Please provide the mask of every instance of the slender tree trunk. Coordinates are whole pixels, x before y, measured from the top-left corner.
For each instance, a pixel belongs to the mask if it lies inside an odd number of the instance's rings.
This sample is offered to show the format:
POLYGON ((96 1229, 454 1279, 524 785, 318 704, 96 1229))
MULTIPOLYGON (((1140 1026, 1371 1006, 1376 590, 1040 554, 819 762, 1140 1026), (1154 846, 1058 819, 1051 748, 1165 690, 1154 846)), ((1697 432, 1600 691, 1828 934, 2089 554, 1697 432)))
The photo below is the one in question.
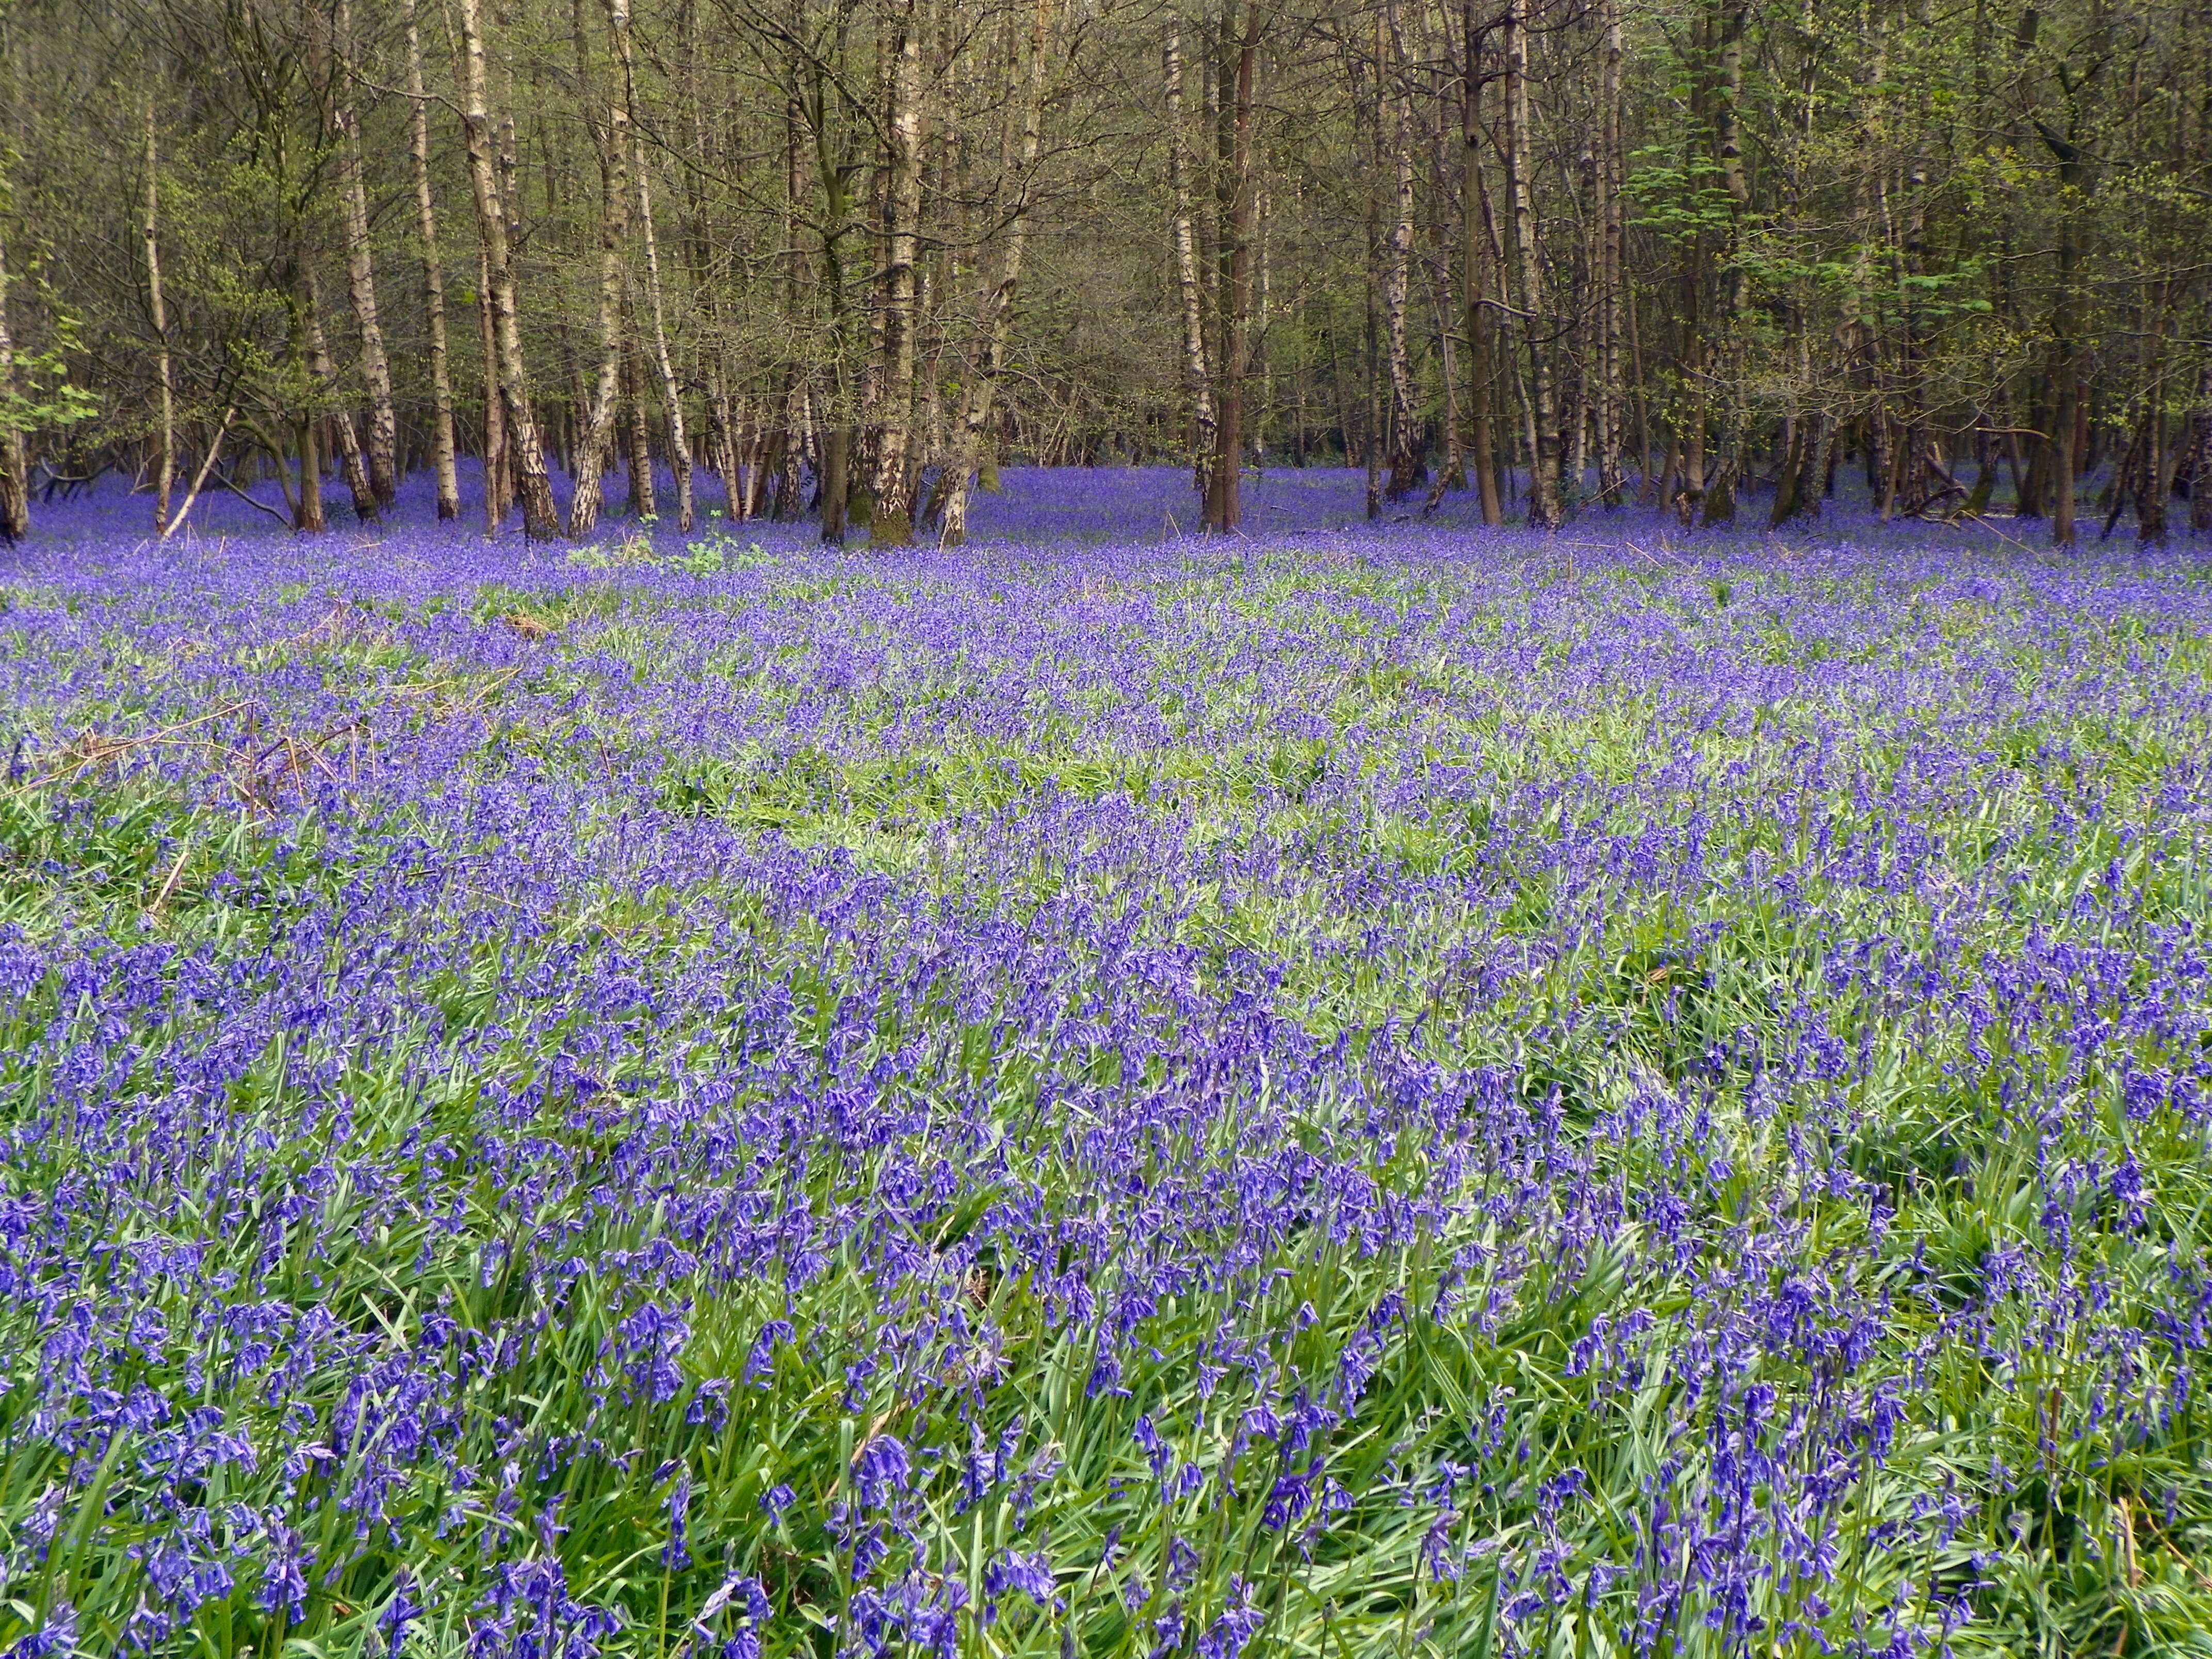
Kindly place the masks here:
MULTIPOLYGON (((22 428, 13 420, 0 416, 0 544, 13 544, 30 532, 28 457, 22 428)), ((0 241, 0 406, 12 402, 17 394, 16 356, 9 322, 8 301, 9 279, 3 241, 0 241)))
MULTIPOLYGON (((2138 422, 2137 446, 2139 452, 2133 483, 2138 540, 2146 545, 2164 545, 2168 532, 2167 506, 2172 479, 2166 410, 2165 337, 2170 319, 2172 286, 2167 279, 2144 285, 2141 307, 2151 318, 2142 350, 2143 406, 2138 422)), ((2115 480, 2114 507, 2119 504, 2118 479, 2115 480)))
POLYGON ((695 520, 693 465, 679 384, 670 350, 657 239, 654 227, 647 153, 641 139, 635 157, 640 223, 646 260, 647 295, 652 329, 653 357, 678 497, 678 523, 680 532, 690 534, 695 520))
POLYGON ((1483 26, 1478 23, 1473 0, 1462 6, 1463 52, 1462 82, 1462 211, 1468 374, 1467 394, 1472 464, 1484 524, 1495 526, 1504 522, 1498 474, 1492 391, 1495 361, 1486 274, 1490 264, 1480 147, 1484 137, 1480 112, 1483 26))
MULTIPOLYGON (((802 453, 812 453, 821 504, 821 538, 826 545, 842 545, 849 526, 855 441, 850 367, 857 353, 844 270, 843 239, 854 225, 853 204, 828 124, 829 94, 823 76, 815 72, 803 101, 814 148, 815 167, 822 200, 819 289, 825 297, 831 345, 826 406, 817 412, 811 409, 809 386, 801 376, 792 378, 800 414, 793 431, 810 449, 787 452, 788 465, 795 469, 802 453)), ((795 258, 791 271, 793 314, 801 314, 799 276, 795 258)), ((795 204, 798 191, 796 149, 791 154, 791 191, 795 204)))
POLYGON ((500 387, 496 336, 489 257, 480 242, 478 252, 478 316, 483 376, 483 483, 487 537, 497 535, 513 501, 512 473, 506 436, 503 399, 500 387))
POLYGON ((385 507, 397 498, 398 428, 389 362, 379 316, 358 112, 354 94, 354 44, 351 33, 349 0, 337 0, 334 26, 337 54, 331 75, 333 121, 339 141, 337 160, 349 289, 361 340, 362 379, 371 403, 366 462, 375 502, 385 507))
POLYGON ((842 545, 848 529, 852 428, 841 422, 830 427, 823 435, 820 472, 822 540, 829 545, 842 545))
POLYGON ((1561 523, 1559 436, 1550 353, 1533 319, 1542 313, 1541 258, 1539 226, 1534 200, 1528 83, 1528 47, 1525 0, 1510 0, 1505 17, 1508 94, 1508 142, 1505 147, 1515 255, 1519 267, 1521 308, 1528 315, 1521 325, 1529 366, 1528 416, 1531 473, 1528 519, 1530 526, 1553 530, 1561 523))
POLYGON ((167 536, 175 471, 174 386, 159 246, 159 162, 155 104, 150 94, 146 100, 144 121, 145 169, 143 230, 149 313, 156 344, 156 382, 159 426, 155 523, 157 533, 167 536))
MULTIPOLYGON (((616 60, 615 80, 604 115, 592 123, 601 181, 597 291, 599 354, 595 375, 589 386, 573 468, 574 480, 567 529, 571 538, 587 536, 596 528, 602 508, 605 475, 619 410, 625 341, 623 326, 628 216, 630 204, 629 102, 621 91, 629 23, 629 0, 607 0, 611 39, 616 60)), ((584 46, 581 3, 576 7, 580 78, 584 46)))
MULTIPOLYGON (((295 442, 298 474, 297 491, 290 495, 295 533, 320 534, 328 528, 321 493, 321 454, 319 433, 319 419, 310 406, 299 410, 295 424, 295 442)), ((286 290, 289 365, 296 385, 311 386, 315 382, 313 360, 309 343, 312 292, 295 269, 289 272, 286 290)))
POLYGON ((1623 417, 1622 357, 1625 270, 1625 230, 1622 190, 1626 164, 1622 133, 1622 25, 1620 0, 1601 0, 1601 56, 1599 156, 1599 342, 1595 398, 1600 500, 1609 508, 1622 504, 1623 470, 1621 462, 1623 417))
POLYGON ((657 482, 654 472, 650 435, 650 422, 639 360, 634 351, 625 356, 623 374, 623 398, 629 447, 627 469, 629 507, 634 519, 650 520, 658 518, 657 482))
POLYGON ((2076 443, 2079 383, 2073 338, 2074 324, 2072 289, 2076 256, 2071 223, 2061 228, 2058 254, 2059 290, 2054 325, 2057 389, 2052 446, 2053 474, 2051 520, 2053 544, 2065 549, 2075 545, 2076 443))
POLYGON ((750 517, 755 495, 750 470, 745 464, 750 438, 742 441, 726 380, 720 347, 710 343, 705 349, 705 402, 708 424, 707 441, 709 467, 722 484, 727 514, 733 520, 750 517))
POLYGON ((1362 447, 1364 473, 1364 516, 1370 523, 1380 522, 1383 513, 1385 483, 1383 466, 1385 411, 1382 385, 1377 275, 1370 255, 1376 241, 1371 204, 1367 243, 1370 254, 1365 275, 1363 344, 1364 397, 1362 447))
MULTIPOLYGON (((1252 299, 1254 193, 1252 146, 1252 122, 1258 40, 1264 14, 1260 0, 1244 0, 1242 36, 1237 40, 1231 97, 1226 115, 1231 134, 1227 201, 1222 234, 1227 257, 1221 325, 1222 354, 1215 447, 1206 518, 1207 529, 1221 534, 1241 526, 1240 490, 1249 347, 1249 331, 1252 299)), ((1224 48, 1231 38, 1224 27, 1224 48)))
POLYGON ((160 536, 165 540, 183 526, 216 464, 224 441, 236 416, 237 410, 234 406, 226 410, 210 442, 200 465, 175 514, 160 526, 160 536))
POLYGON ((1715 19, 1718 79, 1714 93, 1712 113, 1716 157, 1730 207, 1725 238, 1723 338, 1721 350, 1723 396, 1720 451, 1704 484, 1702 523, 1710 527, 1732 523, 1735 516, 1735 489, 1747 423, 1743 389, 1747 360, 1745 333, 1747 288, 1741 247, 1741 223, 1749 208, 1749 191, 1742 159, 1742 43, 1748 17, 1746 0, 1725 0, 1715 19))
POLYGON ((916 343, 918 271, 923 191, 922 153, 925 133, 921 66, 922 28, 916 0, 892 0, 891 70, 886 126, 889 155, 885 203, 886 255, 882 284, 878 436, 871 532, 872 546, 907 547, 914 541, 912 428, 917 364, 916 343))
POLYGON ((444 283, 430 167, 429 102, 426 92, 417 18, 417 0, 406 0, 405 15, 410 110, 410 150, 418 232, 422 245, 423 288, 432 401, 432 455, 435 480, 437 516, 441 521, 457 520, 460 512, 455 454, 453 388, 450 375, 444 283))
POLYGON ((2212 532, 2212 362, 2209 362, 2201 368, 2196 402, 2194 445, 2190 476, 2191 528, 2198 534, 2212 532))
POLYGON ((494 128, 487 108, 485 53, 478 0, 458 0, 464 38, 463 114, 467 160, 483 242, 498 368, 499 392, 514 483, 523 502, 526 534, 532 540, 556 539, 561 531, 536 420, 528 399, 526 360, 520 329, 507 212, 494 154, 494 128))
POLYGON ((951 455, 946 465, 939 538, 947 546, 965 541, 970 479, 981 457, 1011 332, 1024 261, 1030 204, 1030 180, 1041 154, 1042 99, 1059 0, 1036 0, 1022 110, 1019 157, 1006 156, 1014 170, 995 277, 984 297, 951 455))
MULTIPOLYGON (((1790 422, 1769 526, 1776 528, 1795 519, 1818 517, 1820 501, 1820 468, 1825 455, 1826 424, 1817 409, 1800 408, 1790 422)), ((1808 397, 1813 377, 1811 347, 1801 320, 1796 328, 1796 376, 1801 398, 1808 397)))
POLYGON ((298 534, 323 534, 328 528, 321 488, 322 456, 318 416, 304 414, 299 419, 296 432, 296 448, 299 483, 294 514, 294 528, 298 534))
MULTIPOLYGON (((337 440, 342 469, 357 519, 363 523, 376 522, 380 517, 380 503, 350 410, 340 405, 327 416, 329 425, 337 440)), ((316 388, 327 395, 333 390, 336 375, 320 314, 319 283, 311 266, 305 279, 304 312, 306 321, 309 374, 316 388)))
POLYGON ((1194 480, 1203 496, 1206 468, 1215 444, 1216 414, 1212 394, 1212 375, 1206 337, 1203 296, 1193 211, 1192 163, 1183 113, 1183 70, 1179 13, 1170 9, 1165 37, 1165 92, 1173 203, 1173 235, 1182 325, 1183 374, 1190 411, 1190 445, 1194 480))
MULTIPOLYGON (((1377 106, 1388 103, 1391 167, 1395 181, 1394 210, 1384 251, 1382 298, 1391 396, 1387 424, 1389 477, 1387 491, 1390 500, 1404 499, 1425 480, 1425 469, 1417 393, 1413 380, 1407 316, 1414 228, 1415 194, 1412 150, 1413 102, 1406 81, 1408 67, 1396 5, 1394 0, 1377 13, 1377 106)), ((1382 110, 1377 106, 1376 131, 1383 131, 1382 110)))

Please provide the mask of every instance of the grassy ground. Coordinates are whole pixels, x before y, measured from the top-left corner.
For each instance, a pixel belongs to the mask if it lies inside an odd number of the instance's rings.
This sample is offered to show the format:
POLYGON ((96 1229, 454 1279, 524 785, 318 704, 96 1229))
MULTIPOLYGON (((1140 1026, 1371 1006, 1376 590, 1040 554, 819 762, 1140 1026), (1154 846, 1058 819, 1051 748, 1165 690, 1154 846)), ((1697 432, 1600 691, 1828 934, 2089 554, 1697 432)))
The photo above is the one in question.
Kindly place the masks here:
POLYGON ((1451 532, 877 557, 714 541, 564 562, 402 536, 366 550, 236 542, 215 558, 88 543, 9 570, 0 641, 14 759, 0 805, 0 1642, 34 1653, 1250 1655, 2148 1653, 2212 1650, 2212 1465, 2194 1366, 2212 1335, 2207 586, 2198 564, 1890 541, 1667 544, 1656 531, 1553 540, 1451 532))

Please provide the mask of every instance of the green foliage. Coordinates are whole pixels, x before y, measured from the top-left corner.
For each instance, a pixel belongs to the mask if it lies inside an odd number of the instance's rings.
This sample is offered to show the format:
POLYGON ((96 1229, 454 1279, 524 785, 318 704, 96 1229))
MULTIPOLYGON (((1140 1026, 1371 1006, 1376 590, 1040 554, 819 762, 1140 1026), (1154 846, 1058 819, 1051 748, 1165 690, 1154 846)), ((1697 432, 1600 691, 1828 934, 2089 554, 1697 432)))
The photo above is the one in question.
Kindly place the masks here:
POLYGON ((100 410, 97 394, 71 380, 68 356, 82 349, 79 319, 65 311, 58 311, 53 317, 52 344, 35 351, 18 351, 14 357, 14 384, 0 383, 0 432, 24 433, 67 428, 96 417, 100 410))

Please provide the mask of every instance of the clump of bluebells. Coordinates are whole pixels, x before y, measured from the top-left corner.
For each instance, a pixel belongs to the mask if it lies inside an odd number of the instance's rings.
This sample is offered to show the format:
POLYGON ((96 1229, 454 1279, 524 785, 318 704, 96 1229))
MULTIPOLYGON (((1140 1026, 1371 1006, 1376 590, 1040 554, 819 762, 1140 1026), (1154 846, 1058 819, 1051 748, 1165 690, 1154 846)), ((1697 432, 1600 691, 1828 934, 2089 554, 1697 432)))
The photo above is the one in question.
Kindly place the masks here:
POLYGON ((1283 524, 1235 546, 1157 538, 1176 478, 1012 474, 993 539, 963 554, 823 552, 767 530, 737 558, 648 538, 607 568, 420 527, 320 547, 260 536, 150 550, 93 507, 0 573, 9 761, 0 830, 0 1652, 408 1656, 1825 1654, 2143 1651, 2212 1626, 2212 1470, 2197 1376, 2211 1335, 2210 586, 2186 556, 2047 558, 1951 530, 1686 544, 1643 520, 1540 538, 1452 527, 1340 532, 1346 477, 1270 477, 1283 524), (1054 544, 1090 489, 1131 526, 1121 542, 1054 544))

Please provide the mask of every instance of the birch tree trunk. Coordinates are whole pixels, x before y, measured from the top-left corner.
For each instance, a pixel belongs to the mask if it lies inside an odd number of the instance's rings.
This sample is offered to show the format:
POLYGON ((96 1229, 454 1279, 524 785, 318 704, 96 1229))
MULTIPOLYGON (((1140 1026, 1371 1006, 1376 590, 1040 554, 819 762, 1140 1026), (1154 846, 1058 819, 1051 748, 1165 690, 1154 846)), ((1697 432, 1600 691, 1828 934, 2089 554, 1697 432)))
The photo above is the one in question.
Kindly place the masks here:
MULTIPOLYGON (((1220 330, 1222 347, 1215 445, 1205 515, 1206 528, 1218 534, 1240 527, 1243 432, 1249 350, 1249 331, 1252 298, 1254 194, 1251 130, 1258 40, 1263 16, 1261 0, 1245 0, 1241 35, 1236 41, 1233 78, 1225 118, 1230 130, 1229 163, 1222 240, 1226 255, 1220 330)), ((1231 39, 1225 18, 1223 36, 1224 49, 1231 39)))
MULTIPOLYGON (((1413 383, 1407 318, 1414 226, 1415 194, 1412 149, 1413 117, 1407 58, 1395 0, 1377 15, 1377 99, 1389 102, 1390 156, 1395 184, 1394 211, 1386 243, 1382 286, 1390 391, 1387 430, 1389 475, 1387 493, 1393 501, 1409 495, 1425 478, 1416 389, 1413 383)), ((1382 110, 1377 109, 1377 130, 1382 130, 1382 110)))
MULTIPOLYGON (((295 449, 298 473, 297 493, 289 493, 295 532, 305 534, 322 534, 327 527, 321 492, 321 459, 319 418, 308 407, 300 410, 295 425, 295 449)), ((295 385, 313 385, 313 361, 309 343, 309 292, 295 269, 288 272, 284 298, 288 307, 288 363, 295 385)))
POLYGON ((478 0, 458 0, 463 31, 463 118, 467 159, 483 245, 498 368, 499 398, 505 427, 504 449, 512 456, 514 482, 523 502, 526 535, 533 540, 557 539, 561 532, 538 427, 528 401, 526 362, 520 331, 506 206, 496 173, 492 123, 486 106, 485 51, 478 0))
POLYGON ((886 256, 882 286, 878 436, 871 535, 872 546, 908 547, 914 540, 914 484, 910 459, 916 370, 916 325, 919 247, 923 192, 922 152, 925 126, 921 77, 921 26, 916 0, 891 0, 891 58, 886 127, 889 167, 885 187, 886 256))
MULTIPOLYGON (((351 411, 341 405, 326 416, 337 443, 342 470, 357 519, 365 524, 379 520, 380 505, 351 411)), ((328 395, 335 387, 336 374, 320 314, 319 285, 311 265, 306 276, 304 301, 309 374, 317 389, 328 395)))
POLYGON ((1486 275, 1490 264, 1486 207, 1480 156, 1483 132, 1480 107, 1483 27, 1478 24, 1473 0, 1462 5, 1462 215, 1468 374, 1467 395, 1470 455, 1484 524, 1499 526, 1504 518, 1497 467, 1492 391, 1495 361, 1486 275))
POLYGON ((496 535, 513 501, 513 490, 501 391, 489 261, 480 239, 478 255, 478 317, 483 378, 483 488, 486 536, 496 535))
MULTIPOLYGON (((670 349, 646 149, 641 138, 635 155, 635 175, 637 184, 639 219, 646 261, 648 305, 652 327, 653 356, 678 498, 678 531, 688 535, 693 528, 695 514, 693 466, 679 385, 670 349)), ((629 76, 625 74, 625 88, 630 88, 629 76)))
MULTIPOLYGON (((622 91, 629 21, 629 0, 607 0, 610 34, 616 62, 616 85, 607 100, 604 128, 593 124, 601 179, 597 295, 599 358, 575 448, 574 485, 567 529, 572 538, 589 535, 597 526, 603 503, 604 479, 619 407, 624 341, 622 325, 624 282, 624 251, 630 195, 628 166, 630 149, 629 101, 622 91)), ((580 70, 584 52, 581 5, 577 8, 580 70)))
POLYGON ((1431 261, 1425 275, 1437 348, 1443 409, 1444 454, 1424 505, 1424 514, 1433 512, 1449 491, 1467 489, 1466 432, 1461 404, 1454 263, 1449 253, 1448 204, 1453 198, 1450 170, 1451 100, 1444 90, 1450 82, 1449 31, 1440 14, 1424 11, 1419 58, 1429 76, 1428 105, 1422 136, 1437 210, 1437 257, 1431 261))
POLYGON ((1622 121, 1621 70, 1623 52, 1620 0, 1601 0, 1601 128, 1599 150, 1599 340, 1595 400, 1600 499, 1607 507, 1618 507, 1622 502, 1622 356, 1625 232, 1622 195, 1625 171, 1622 121))
POLYGON ((1192 161, 1183 112, 1183 69, 1179 16, 1171 8, 1166 27, 1164 53, 1166 118, 1169 129, 1175 254, 1182 327, 1183 375, 1190 413, 1190 452, 1194 485, 1203 497, 1207 460, 1213 452, 1217 419, 1212 393, 1212 374, 1206 337, 1204 305, 1193 212, 1192 161))
POLYGON ((939 539, 945 546, 965 542, 970 483, 981 458, 1010 336, 1024 254, 1030 207, 1030 181, 1041 152, 1042 96, 1058 0, 1036 0, 1026 71, 1018 157, 1006 156, 1013 169, 1013 200, 1006 209, 999 264, 976 322, 976 338, 951 456, 947 460, 939 539))
POLYGON ((638 357, 634 351, 624 355, 623 404, 627 415, 629 498, 633 518, 648 521, 658 517, 657 489, 651 450, 649 422, 638 357))
POLYGON ((410 151, 418 233, 422 246, 423 290, 432 399, 431 449, 435 481, 437 517, 442 521, 459 519, 459 505, 455 455, 453 391, 450 375, 443 275, 431 178, 428 112, 417 18, 417 0, 406 0, 405 23, 410 108, 410 151))
POLYGON ((371 404, 366 461, 375 502, 388 507, 397 496, 398 429, 389 362, 379 315, 358 111, 354 93, 354 52, 349 0, 337 0, 334 25, 337 49, 332 73, 333 119, 339 140, 337 161, 349 290, 361 339, 362 378, 371 404))
MULTIPOLYGON (((0 413, 0 544, 12 544, 30 532, 27 446, 21 428, 0 413)), ((9 327, 7 300, 9 283, 4 242, 0 240, 0 407, 12 403, 17 393, 15 351, 9 327)))
POLYGON ((167 536, 175 471, 174 391, 167 312, 161 277, 159 241, 159 164, 155 104, 150 95, 146 101, 144 120, 145 179, 143 225, 149 316, 156 343, 156 381, 159 426, 159 453, 156 459, 156 533, 167 536))
MULTIPOLYGON (((827 77, 816 64, 803 71, 810 82, 804 94, 792 101, 793 147, 790 157, 790 192, 795 204, 799 191, 796 131, 800 115, 811 136, 817 185, 821 198, 819 288, 825 298, 831 346, 825 407, 815 411, 805 380, 794 372, 786 410, 796 409, 786 448, 784 477, 778 492, 779 516, 795 515, 800 489, 798 469, 810 453, 815 460, 820 501, 821 538, 825 544, 842 545, 848 531, 853 443, 849 368, 854 353, 852 323, 846 284, 843 240, 854 221, 853 204, 829 127, 827 77)), ((801 282, 794 236, 790 269, 792 315, 801 314, 801 282)))
POLYGON ((1554 529, 1563 520, 1559 491, 1559 442, 1550 353, 1534 329, 1534 319, 1542 313, 1541 257, 1531 175, 1527 0, 1510 0, 1504 18, 1508 109, 1505 159, 1515 256, 1518 267, 1522 337, 1526 343, 1528 368, 1528 425, 1531 468, 1527 522, 1534 528, 1554 529))
POLYGON ((1745 437, 1744 377, 1747 284, 1741 254, 1741 227, 1750 203, 1741 149, 1742 46, 1748 10, 1744 0, 1725 0, 1717 21, 1718 81, 1712 108, 1716 155, 1730 206, 1725 249, 1723 378, 1725 389, 1720 453, 1705 488, 1702 523, 1711 527, 1734 522, 1735 483, 1745 437))

